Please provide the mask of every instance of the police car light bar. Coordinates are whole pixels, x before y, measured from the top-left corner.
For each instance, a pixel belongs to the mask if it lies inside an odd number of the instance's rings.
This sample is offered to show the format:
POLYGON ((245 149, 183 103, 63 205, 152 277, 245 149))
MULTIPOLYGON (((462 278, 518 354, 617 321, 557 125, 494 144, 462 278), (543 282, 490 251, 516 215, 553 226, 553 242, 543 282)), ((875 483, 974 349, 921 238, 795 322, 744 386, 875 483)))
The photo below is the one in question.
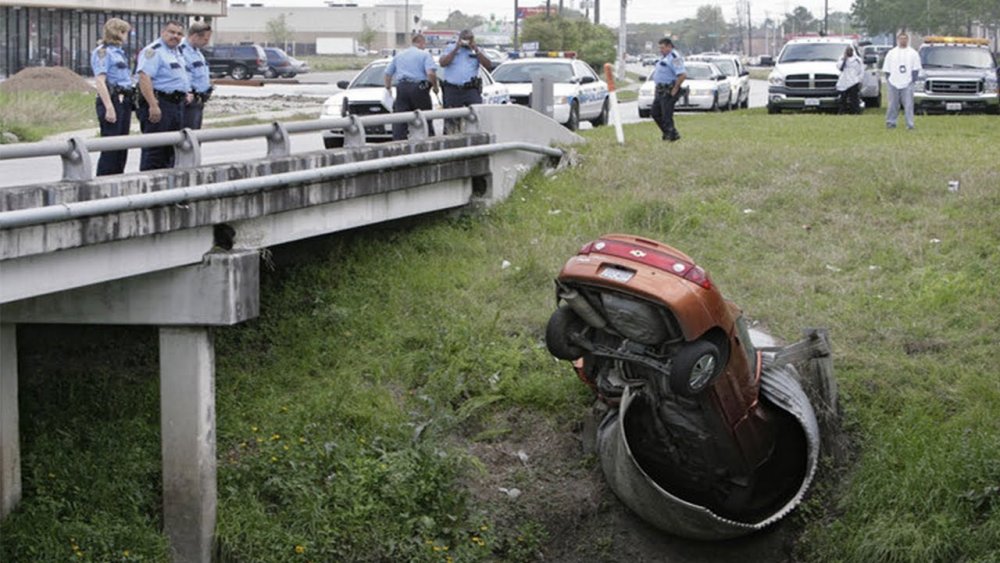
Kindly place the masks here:
POLYGON ((575 59, 578 53, 574 51, 512 51, 508 53, 509 59, 530 58, 564 58, 575 59))
POLYGON ((989 45, 989 41, 984 38, 974 38, 947 36, 929 36, 924 38, 924 44, 939 44, 943 43, 950 44, 989 45))

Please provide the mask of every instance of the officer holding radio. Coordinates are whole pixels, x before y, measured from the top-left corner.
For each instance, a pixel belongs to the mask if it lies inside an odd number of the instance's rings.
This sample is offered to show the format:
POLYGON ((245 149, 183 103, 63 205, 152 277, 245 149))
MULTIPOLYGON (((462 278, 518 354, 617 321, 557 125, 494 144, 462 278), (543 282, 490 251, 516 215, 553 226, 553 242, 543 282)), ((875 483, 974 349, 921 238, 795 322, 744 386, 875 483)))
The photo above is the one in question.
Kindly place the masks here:
MULTIPOLYGON (((446 54, 441 57, 439 61, 443 73, 442 80, 443 106, 447 108, 466 107, 470 105, 482 103, 482 82, 479 76, 480 65, 489 70, 493 69, 490 61, 476 44, 474 36, 470 29, 461 30, 457 42, 449 43, 444 50, 446 54)), ((447 132, 454 132, 457 128, 457 120, 447 120, 446 125, 447 132)))
MULTIPOLYGON (((184 107, 193 100, 189 78, 185 68, 185 60, 178 48, 184 34, 182 25, 175 21, 168 21, 162 30, 160 38, 144 48, 138 58, 138 85, 141 96, 138 101, 137 115, 140 121, 140 127, 143 133, 150 133, 181 130, 184 122, 184 107)), ((142 148, 140 167, 141 171, 173 167, 175 150, 169 146, 142 148)))
MULTIPOLYGON (((426 40, 422 34, 417 34, 411 39, 412 46, 396 55, 385 69, 384 82, 386 90, 391 91, 393 84, 396 88, 396 94, 393 104, 392 112, 401 112, 432 109, 430 91, 438 92, 439 88, 436 73, 436 65, 431 55, 425 50, 426 40)), ((393 126, 393 140, 402 140, 408 138, 408 124, 396 122, 393 126)), ((432 122, 428 121, 428 136, 434 136, 434 130, 432 122)))
POLYGON ((682 85, 686 77, 686 70, 682 57, 673 48, 672 40, 665 37, 659 41, 661 59, 657 62, 653 75, 655 86, 654 100, 651 109, 651 115, 661 130, 663 140, 676 141, 680 139, 680 135, 676 129, 673 116, 675 105, 679 97, 682 85))

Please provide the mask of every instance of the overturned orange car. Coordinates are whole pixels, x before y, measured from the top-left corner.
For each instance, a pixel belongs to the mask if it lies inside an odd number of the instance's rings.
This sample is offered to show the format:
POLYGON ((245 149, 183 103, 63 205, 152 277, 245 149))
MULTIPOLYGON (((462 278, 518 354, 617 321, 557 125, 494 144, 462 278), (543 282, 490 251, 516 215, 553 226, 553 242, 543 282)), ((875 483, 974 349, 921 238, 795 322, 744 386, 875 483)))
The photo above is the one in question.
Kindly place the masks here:
POLYGON ((702 539, 722 539, 754 532, 782 518, 802 500, 815 472, 819 450, 819 430, 813 408, 799 383, 794 366, 774 362, 776 348, 768 335, 749 329, 740 309, 724 297, 706 271, 685 254, 665 244, 631 235, 607 235, 587 244, 566 263, 556 280, 558 306, 546 326, 546 346, 555 357, 572 362, 578 375, 610 409, 598 429, 597 443, 604 473, 613 491, 627 506, 656 527, 673 534, 702 539))

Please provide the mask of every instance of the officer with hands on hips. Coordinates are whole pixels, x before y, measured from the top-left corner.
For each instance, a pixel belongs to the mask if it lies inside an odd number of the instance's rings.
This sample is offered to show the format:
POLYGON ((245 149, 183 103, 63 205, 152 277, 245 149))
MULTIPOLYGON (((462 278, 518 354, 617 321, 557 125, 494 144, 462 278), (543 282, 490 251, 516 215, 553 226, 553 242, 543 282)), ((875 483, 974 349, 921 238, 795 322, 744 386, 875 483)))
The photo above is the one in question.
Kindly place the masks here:
POLYGON ((213 89, 210 79, 209 67, 201 49, 210 42, 212 33, 211 25, 202 21, 196 21, 190 25, 187 38, 183 39, 178 48, 184 58, 185 68, 190 80, 193 99, 184 109, 184 127, 192 129, 201 129, 204 107, 212 93, 213 89))
MULTIPOLYGON (((140 96, 137 111, 142 133, 151 133, 182 130, 185 106, 193 100, 190 81, 185 70, 185 61, 178 48, 183 36, 183 27, 177 21, 168 21, 162 30, 160 38, 144 48, 138 58, 137 74, 140 96)), ((140 171, 172 167, 174 160, 174 148, 169 146, 142 148, 140 171)))
MULTIPOLYGON (((95 83, 98 94, 96 102, 96 111, 102 137, 129 135, 134 92, 128 60, 122 46, 127 38, 132 26, 120 18, 109 18, 103 28, 103 41, 91 54, 91 66, 96 79, 95 83)), ((126 165, 128 150, 102 151, 98 162, 96 174, 100 176, 123 173, 126 165)))
MULTIPOLYGON (((392 107, 393 112, 401 112, 432 109, 430 90, 438 94, 439 88, 436 73, 437 66, 429 53, 425 51, 426 41, 422 33, 412 37, 412 46, 396 55, 386 68, 384 75, 385 90, 391 90, 394 83, 396 87, 396 96, 392 107)), ((396 122, 393 126, 393 140, 407 139, 408 134, 408 124, 396 122)), ((434 136, 433 124, 428 120, 428 136, 434 136)))
POLYGON ((680 135, 676 129, 673 116, 675 104, 679 97, 682 85, 687 76, 682 57, 673 48, 672 40, 665 37, 659 41, 659 47, 661 54, 661 58, 657 63, 652 77, 655 83, 655 94, 650 114, 661 130, 663 140, 676 141, 680 139, 680 135))
MULTIPOLYGON (((480 65, 488 70, 492 70, 492 63, 475 43, 475 38, 471 30, 466 29, 461 31, 457 41, 448 44, 445 48, 445 54, 438 60, 442 70, 442 84, 443 104, 445 108, 465 107, 482 103, 482 82, 479 76, 480 65)), ((446 127, 450 132, 456 129, 457 120, 447 120, 446 127)))

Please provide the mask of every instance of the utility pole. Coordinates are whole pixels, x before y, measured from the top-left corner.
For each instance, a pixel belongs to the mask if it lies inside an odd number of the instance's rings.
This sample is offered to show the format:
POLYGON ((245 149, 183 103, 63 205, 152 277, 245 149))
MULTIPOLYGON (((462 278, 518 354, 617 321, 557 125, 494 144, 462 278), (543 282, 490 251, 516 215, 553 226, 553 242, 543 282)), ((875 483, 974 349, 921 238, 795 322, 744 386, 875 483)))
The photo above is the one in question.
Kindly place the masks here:
POLYGON ((519 50, 518 31, 518 0, 514 0, 514 29, 513 46, 515 50, 519 50))
POLYGON ((828 9, 828 0, 824 0, 824 11, 823 36, 829 36, 828 19, 829 12, 828 9))
POLYGON ((545 18, 547 21, 550 17, 551 5, 551 0, 546 0, 546 11, 545 18))
POLYGON ((594 0, 594 24, 596 25, 600 24, 600 0, 594 0))
POLYGON ((625 57, 627 46, 626 8, 628 0, 620 0, 620 19, 618 43, 618 57, 617 66, 618 70, 617 74, 619 80, 623 80, 626 75, 626 70, 625 57))
POLYGON ((750 12, 750 7, 751 5, 750 0, 747 0, 746 8, 747 14, 748 45, 747 54, 748 57, 752 56, 752 43, 753 39, 752 34, 752 26, 750 12))
POLYGON ((561 18, 563 14, 563 0, 559 0, 558 14, 561 18))

